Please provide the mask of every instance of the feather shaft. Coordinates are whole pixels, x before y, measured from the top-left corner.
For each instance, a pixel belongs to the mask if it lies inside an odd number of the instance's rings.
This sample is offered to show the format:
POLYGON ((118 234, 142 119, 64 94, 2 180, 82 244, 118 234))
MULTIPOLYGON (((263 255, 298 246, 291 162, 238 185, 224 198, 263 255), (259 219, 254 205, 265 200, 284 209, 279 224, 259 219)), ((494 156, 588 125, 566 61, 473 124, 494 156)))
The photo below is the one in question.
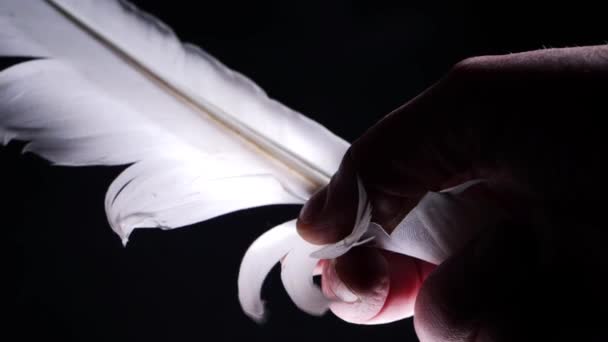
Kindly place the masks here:
POLYGON ((136 58, 116 45, 102 33, 76 16, 68 7, 54 0, 46 0, 49 4, 61 13, 68 19, 91 36, 125 62, 130 65, 145 77, 184 104, 194 110, 208 121, 229 132, 242 141, 250 148, 297 177, 307 184, 306 188, 312 193, 328 183, 331 175, 318 168, 314 165, 257 132, 212 104, 205 101, 174 84, 156 73, 136 58))

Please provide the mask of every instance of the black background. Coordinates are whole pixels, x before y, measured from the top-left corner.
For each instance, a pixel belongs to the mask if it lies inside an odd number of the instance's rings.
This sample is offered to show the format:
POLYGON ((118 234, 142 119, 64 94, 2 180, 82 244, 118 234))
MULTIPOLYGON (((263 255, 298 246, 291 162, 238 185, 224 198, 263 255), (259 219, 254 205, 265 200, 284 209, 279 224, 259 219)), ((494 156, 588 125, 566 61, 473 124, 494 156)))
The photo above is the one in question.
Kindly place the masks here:
MULTIPOLYGON (((284 293, 276 269, 265 286, 264 297, 269 300, 270 320, 262 327, 250 321, 241 311, 237 299, 236 281, 239 262, 247 246, 262 232, 297 215, 299 206, 275 206, 242 211, 174 231, 147 230, 134 232, 127 249, 109 229, 103 209, 103 196, 108 186, 124 167, 96 167, 78 168, 52 167, 36 156, 19 154, 22 144, 12 142, 7 148, 0 148, 2 203, 3 283, 10 287, 2 293, 6 341, 25 341, 33 338, 58 339, 62 341, 215 341, 252 340, 281 341, 304 340, 325 341, 415 340, 411 319, 384 326, 355 326, 340 321, 331 315, 321 318, 309 317, 295 308, 284 293)), ((599 2, 540 3, 439 1, 392 2, 334 1, 199 2, 134 1, 141 7, 163 19, 183 39, 201 46, 226 64, 252 78, 274 98, 322 123, 350 142, 374 122, 436 81, 456 62, 472 55, 508 53, 541 48, 601 44, 608 40, 608 27, 599 2)), ((3 67, 15 60, 2 60, 3 67)))

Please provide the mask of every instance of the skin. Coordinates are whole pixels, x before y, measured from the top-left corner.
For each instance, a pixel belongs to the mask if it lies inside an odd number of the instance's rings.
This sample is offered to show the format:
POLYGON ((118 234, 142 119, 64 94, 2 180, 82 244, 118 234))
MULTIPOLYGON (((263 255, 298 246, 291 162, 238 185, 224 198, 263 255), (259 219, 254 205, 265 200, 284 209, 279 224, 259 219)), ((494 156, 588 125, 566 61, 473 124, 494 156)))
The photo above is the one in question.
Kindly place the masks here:
POLYGON ((356 174, 361 178, 368 192, 373 209, 373 219, 390 232, 427 191, 437 191, 474 178, 487 178, 489 183, 471 190, 468 195, 480 204, 500 209, 506 214, 490 225, 470 230, 455 226, 467 238, 446 261, 437 266, 410 257, 359 246, 336 260, 322 262, 323 290, 330 296, 348 289, 351 302, 332 304, 332 312, 347 321, 360 324, 385 323, 413 316, 415 328, 421 341, 488 341, 567 340, 594 341, 608 338, 602 322, 607 313, 608 263, 604 245, 608 234, 605 225, 604 179, 606 174, 605 146, 608 87, 608 45, 575 48, 551 49, 499 56, 476 57, 460 62, 442 79, 423 93, 385 117, 354 142, 329 185, 313 196, 301 211, 297 231, 308 241, 319 244, 338 241, 351 232, 356 210, 357 198, 356 174))

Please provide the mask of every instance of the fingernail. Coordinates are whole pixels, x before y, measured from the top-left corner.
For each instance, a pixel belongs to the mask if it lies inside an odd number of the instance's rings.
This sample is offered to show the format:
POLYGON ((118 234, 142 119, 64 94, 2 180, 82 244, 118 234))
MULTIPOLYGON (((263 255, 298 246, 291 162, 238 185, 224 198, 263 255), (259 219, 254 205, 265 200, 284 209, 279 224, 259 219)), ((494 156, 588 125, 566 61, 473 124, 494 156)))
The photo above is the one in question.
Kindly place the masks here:
POLYGON ((332 299, 337 299, 343 302, 350 303, 358 302, 359 298, 341 279, 340 279, 336 271, 335 265, 337 264, 335 259, 329 262, 325 268, 323 272, 323 278, 324 290, 325 294, 332 299))
POLYGON ((372 248, 360 247, 352 250, 335 261, 324 270, 322 283, 325 293, 338 299, 329 306, 332 312, 345 321, 359 324, 364 323, 372 319, 381 311, 388 296, 390 280, 388 273, 388 263, 378 251, 372 248))

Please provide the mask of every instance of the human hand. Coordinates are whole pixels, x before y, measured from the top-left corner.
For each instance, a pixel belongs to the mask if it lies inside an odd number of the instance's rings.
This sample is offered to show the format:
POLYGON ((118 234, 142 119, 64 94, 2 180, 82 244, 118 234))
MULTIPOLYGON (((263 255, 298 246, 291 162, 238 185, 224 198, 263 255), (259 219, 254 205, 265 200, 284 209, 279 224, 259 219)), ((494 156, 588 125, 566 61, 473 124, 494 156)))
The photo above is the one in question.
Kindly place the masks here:
POLYGON ((331 183, 312 197, 302 210, 298 223, 299 234, 312 243, 332 243, 348 235, 352 229, 357 203, 357 175, 363 180, 373 209, 373 220, 390 232, 428 191, 437 191, 472 179, 483 178, 488 181, 473 187, 462 195, 476 202, 479 210, 495 209, 503 213, 493 224, 482 227, 470 227, 455 217, 451 234, 460 237, 450 258, 437 266, 406 256, 359 246, 335 260, 321 262, 323 291, 342 300, 332 304, 331 309, 337 316, 354 323, 367 324, 390 322, 414 315, 415 330, 422 341, 564 340, 569 338, 588 341, 603 337, 601 322, 606 313, 608 299, 605 294, 608 262, 603 252, 607 236, 603 215, 603 179, 606 173, 603 137, 606 126, 598 119, 606 113, 605 99, 608 95, 608 46, 589 47, 545 50, 510 55, 472 58, 459 63, 438 83, 376 124, 352 145, 331 183))

